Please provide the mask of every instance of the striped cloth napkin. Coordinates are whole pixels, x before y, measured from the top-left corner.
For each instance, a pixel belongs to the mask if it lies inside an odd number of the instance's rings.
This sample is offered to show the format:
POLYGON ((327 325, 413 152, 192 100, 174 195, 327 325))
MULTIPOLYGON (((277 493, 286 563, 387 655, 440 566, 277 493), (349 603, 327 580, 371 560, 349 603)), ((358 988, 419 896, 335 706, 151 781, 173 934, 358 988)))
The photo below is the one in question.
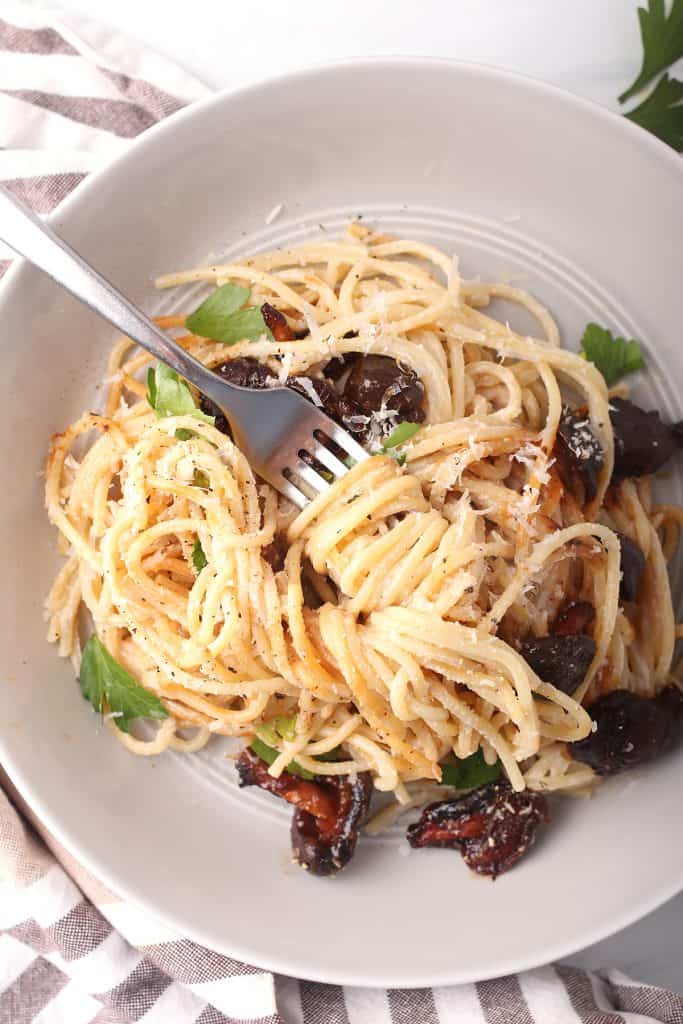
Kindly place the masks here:
MULTIPOLYGON (((249 1021, 255 1024, 603 1024, 683 1023, 683 998, 675 993, 635 983, 615 970, 596 975, 566 966, 552 966, 483 983, 433 990, 365 990, 313 983, 275 976, 201 947, 166 928, 92 878, 47 832, 0 772, 0 1024, 78 1024, 143 1021, 147 1024, 214 1024, 249 1021)), ((202 85, 161 58, 82 18, 44 5, 23 5, 4 0, 0 6, 0 179, 39 214, 48 214, 88 173, 119 153, 129 139, 206 91, 202 85)), ((0 251, 0 261, 9 261, 10 253, 0 251)))

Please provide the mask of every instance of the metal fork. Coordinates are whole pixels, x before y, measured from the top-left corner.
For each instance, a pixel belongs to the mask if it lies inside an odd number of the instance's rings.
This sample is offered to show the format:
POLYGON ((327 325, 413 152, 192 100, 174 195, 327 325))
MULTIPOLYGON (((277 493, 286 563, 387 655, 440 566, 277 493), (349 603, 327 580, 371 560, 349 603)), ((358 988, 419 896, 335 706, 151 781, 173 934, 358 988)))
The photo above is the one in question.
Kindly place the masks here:
POLYGON ((342 428, 299 393, 285 387, 254 390, 230 384, 208 369, 163 332, 45 224, 0 185, 0 238, 19 254, 44 272, 78 299, 106 319, 124 334, 188 380, 221 409, 229 420, 235 442, 247 458, 256 473, 302 509, 311 499, 307 487, 315 496, 332 485, 316 466, 322 466, 335 480, 349 471, 348 461, 358 462, 368 457, 368 453, 342 428), (344 462, 330 446, 345 453, 344 462))

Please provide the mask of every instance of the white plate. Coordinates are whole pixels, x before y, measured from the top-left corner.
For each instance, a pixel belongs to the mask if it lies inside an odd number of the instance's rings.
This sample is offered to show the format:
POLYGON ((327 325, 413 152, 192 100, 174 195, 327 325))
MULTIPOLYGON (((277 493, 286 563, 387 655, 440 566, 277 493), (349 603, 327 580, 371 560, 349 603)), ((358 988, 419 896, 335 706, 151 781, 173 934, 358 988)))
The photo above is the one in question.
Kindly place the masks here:
MULTIPOLYGON (((2 408, 4 492, 0 525, 4 539, 0 753, 7 770, 42 820, 81 861, 110 885, 186 935, 220 951, 284 973, 331 982, 400 987, 452 983, 498 975, 565 955, 637 919, 683 886, 683 819, 679 812, 683 751, 627 779, 617 780, 591 801, 555 801, 555 820, 530 856, 494 885, 470 875, 458 855, 441 851, 407 852, 401 834, 362 840, 352 866, 334 881, 311 878, 289 864, 288 809, 264 794, 240 791, 218 745, 193 758, 168 754, 152 761, 132 757, 98 726, 66 665, 45 642, 42 602, 58 559, 43 511, 41 468, 49 436, 98 399, 92 389, 103 369, 112 332, 31 268, 13 269, 0 301, 5 389, 2 408)), ((60 209, 54 224, 106 275, 149 310, 160 308, 150 282, 161 271, 188 266, 220 250, 249 251, 336 227, 355 214, 459 252, 466 275, 516 275, 557 313, 567 342, 573 346, 590 318, 646 341, 648 369, 640 394, 670 416, 681 413, 677 384, 681 379, 683 173, 674 153, 621 118, 539 83, 481 67, 426 61, 391 60, 327 66, 207 100, 150 131, 107 169, 93 177, 60 209), (263 221, 279 202, 285 210, 271 226, 263 221)), ((680 501, 680 485, 670 482, 669 492, 680 501)))

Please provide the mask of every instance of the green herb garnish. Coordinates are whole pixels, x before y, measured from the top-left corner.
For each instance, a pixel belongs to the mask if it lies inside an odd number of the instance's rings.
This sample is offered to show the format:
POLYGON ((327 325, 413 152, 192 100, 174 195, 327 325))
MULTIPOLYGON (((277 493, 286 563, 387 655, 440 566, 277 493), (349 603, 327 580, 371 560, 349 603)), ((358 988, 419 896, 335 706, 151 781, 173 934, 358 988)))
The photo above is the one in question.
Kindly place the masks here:
POLYGON ((187 415, 211 424, 215 423, 215 418, 206 414, 196 406, 189 387, 185 381, 180 379, 177 373, 162 363, 158 363, 155 368, 149 368, 147 378, 147 401, 155 412, 158 418, 187 415))
POLYGON ((591 322, 585 329, 582 341, 581 355, 595 365, 602 374, 608 386, 611 386, 624 376, 644 368, 645 364, 640 349, 639 343, 633 339, 628 341, 620 337, 615 338, 609 330, 591 322))
POLYGON ((492 765, 486 764, 480 748, 475 753, 464 759, 457 759, 442 764, 442 784, 452 786, 459 789, 473 789, 498 779, 501 774, 501 766, 498 760, 492 765))
POLYGON ((195 486, 208 490, 210 487, 210 480, 208 475, 202 470, 195 468, 193 475, 193 482, 195 486))
POLYGON ((400 445, 404 443, 414 436, 420 430, 420 424, 409 422, 402 422, 396 427, 388 437, 383 440, 382 447, 386 450, 400 445))
MULTIPOLYGON (((269 765, 273 764, 276 758, 280 756, 280 751, 270 746, 257 736, 250 744, 250 749, 265 762, 269 765)), ((291 773, 307 780, 312 780, 315 776, 311 772, 299 765, 297 761, 293 760, 288 765, 286 770, 291 773)))
POLYGON ((415 435, 420 430, 420 424, 410 422, 406 421, 399 424, 388 437, 383 440, 382 445, 382 449, 384 453, 390 455, 400 467, 405 464, 407 456, 406 452, 396 452, 391 449, 403 444, 415 435))
POLYGON ((683 89, 683 82, 664 74, 654 89, 639 106, 628 112, 625 116, 669 145, 679 152, 683 151, 683 89))
POLYGON ((333 762, 341 760, 343 751, 338 745, 328 752, 316 755, 315 759, 324 762, 333 762))
POLYGON ((186 320, 186 326, 192 333, 231 345, 243 340, 257 340, 264 335, 272 341, 272 335, 265 322, 260 307, 256 306, 243 308, 251 296, 251 289, 238 286, 227 282, 215 290, 186 320))
POLYGON ((638 92, 651 82, 653 78, 683 56, 683 0, 674 0, 667 16, 664 0, 648 0, 648 8, 638 8, 638 14, 643 50, 642 66, 638 75, 632 84, 618 99, 622 103, 638 92))
MULTIPOLYGON (((256 737, 250 745, 252 751, 269 765, 273 763, 280 753, 277 747, 281 740, 292 741, 296 735, 296 717, 278 716, 258 726, 256 730, 256 737)), ((297 761, 293 760, 287 767, 288 771, 305 779, 309 780, 314 778, 314 774, 301 766, 297 761)))
POLYGON ((193 565, 197 573, 199 573, 207 566, 208 562, 202 546, 201 541, 197 537, 192 550, 191 557, 193 565))
POLYGON ((277 716, 267 722, 258 726, 256 730, 257 735, 265 742, 272 746, 277 745, 282 738, 290 742, 296 737, 296 717, 277 716))
POLYGON ((113 714, 116 725, 122 732, 129 732, 130 722, 137 718, 165 719, 169 714, 159 699, 141 686, 134 679, 110 654, 95 633, 89 639, 83 652, 79 677, 82 694, 101 715, 105 712, 105 707, 113 714))

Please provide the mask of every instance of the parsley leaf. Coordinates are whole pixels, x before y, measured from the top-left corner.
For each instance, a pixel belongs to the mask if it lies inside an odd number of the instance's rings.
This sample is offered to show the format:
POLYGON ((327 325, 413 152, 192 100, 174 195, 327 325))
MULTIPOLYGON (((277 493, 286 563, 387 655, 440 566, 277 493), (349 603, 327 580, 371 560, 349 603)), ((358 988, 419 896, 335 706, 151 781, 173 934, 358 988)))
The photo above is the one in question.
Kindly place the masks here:
POLYGON ((447 762, 441 765, 442 771, 442 784, 452 786, 459 789, 473 789, 498 779, 501 774, 501 766, 498 760, 492 765, 486 764, 480 748, 475 753, 464 759, 457 759, 453 762, 447 762))
MULTIPOLYGON (((162 363, 157 363, 156 367, 148 369, 147 382, 147 400, 159 419, 174 416, 190 415, 198 419, 211 424, 215 423, 215 418, 206 414, 196 406, 189 387, 185 381, 180 379, 177 373, 162 363)), ((188 439, 183 435, 183 440, 188 439)))
POLYGON ((399 424, 388 437, 383 440, 382 445, 382 452, 389 455, 400 467, 405 464, 407 456, 406 452, 398 452, 390 450, 397 446, 402 445, 412 437, 420 428, 419 424, 405 421, 399 424))
POLYGON ((296 732, 296 717, 278 716, 258 726, 256 730, 257 734, 261 740, 273 746, 277 745, 281 739, 291 741, 295 738, 296 732))
POLYGON ((683 56, 683 0, 674 0, 667 16, 664 0, 648 0, 648 8, 639 8, 638 12, 643 50, 643 59, 641 69, 637 77, 630 87, 618 98, 621 103, 637 93, 657 75, 683 56))
MULTIPOLYGON (((296 735, 296 717, 278 716, 258 726, 256 730, 256 738, 249 744, 252 751, 269 765, 273 764, 280 752, 277 748, 281 739, 292 741, 296 735)), ((293 760, 287 767, 287 771, 308 780, 315 778, 314 774, 300 765, 297 761, 293 760)), ((342 748, 336 747, 325 754, 318 755, 317 759, 321 761, 338 761, 342 748)))
POLYGON ((199 327, 231 315, 243 307, 248 301, 251 295, 251 288, 238 286, 231 283, 227 283, 215 289, 215 290, 186 320, 186 325, 194 332, 200 333, 199 327))
MULTIPOLYGON (((267 764, 272 765, 276 759, 280 755, 280 751, 272 747, 257 737, 250 744, 251 750, 267 764)), ((287 771, 304 779, 309 780, 314 779, 314 774, 305 769, 294 760, 287 767, 287 771)))
POLYGON ((197 573, 199 573, 205 568, 208 563, 208 561, 202 547, 201 541, 197 538, 193 547, 191 555, 193 565, 197 573))
POLYGON ((683 152, 683 82, 664 74, 655 88, 640 105, 625 114, 627 118, 652 133, 679 152, 683 152))
MULTIPOLYGON (((277 716, 272 719, 258 726, 256 730, 257 735, 250 745, 253 752, 268 764, 273 764, 280 752, 276 747, 282 739, 292 741, 296 736, 296 717, 277 716)), ((287 771, 308 780, 313 779, 315 775, 303 767, 294 760, 287 766, 287 771)))
POLYGON ((105 706, 117 716, 113 720, 122 732, 129 732, 130 722, 136 718, 146 718, 161 719, 168 717, 168 713, 159 699, 141 686, 134 679, 110 654, 94 633, 89 639, 83 652, 79 678, 81 690, 85 699, 90 701, 97 712, 104 713, 105 706))
POLYGON ((202 470, 195 468, 193 474, 193 482, 195 486, 204 489, 210 489, 210 480, 208 474, 202 470))
POLYGON ((336 746, 330 751, 316 755, 315 760, 326 762, 335 762, 343 759, 343 752, 341 746, 336 746))
POLYGON ((614 338, 610 331, 594 323, 589 323, 585 329, 582 341, 581 356, 594 363, 605 379, 607 385, 611 386, 623 376, 644 368, 645 364, 637 341, 624 339, 620 337, 614 338))
POLYGON ((384 450, 395 447, 404 443, 414 436, 420 430, 420 424, 405 421, 399 424, 388 437, 383 440, 382 445, 384 450))
POLYGON ((238 286, 227 282, 215 290, 186 320, 186 326, 192 333, 231 345, 243 340, 257 340, 264 335, 272 341, 272 335, 265 322, 260 307, 255 306, 243 308, 251 296, 251 289, 238 286))

